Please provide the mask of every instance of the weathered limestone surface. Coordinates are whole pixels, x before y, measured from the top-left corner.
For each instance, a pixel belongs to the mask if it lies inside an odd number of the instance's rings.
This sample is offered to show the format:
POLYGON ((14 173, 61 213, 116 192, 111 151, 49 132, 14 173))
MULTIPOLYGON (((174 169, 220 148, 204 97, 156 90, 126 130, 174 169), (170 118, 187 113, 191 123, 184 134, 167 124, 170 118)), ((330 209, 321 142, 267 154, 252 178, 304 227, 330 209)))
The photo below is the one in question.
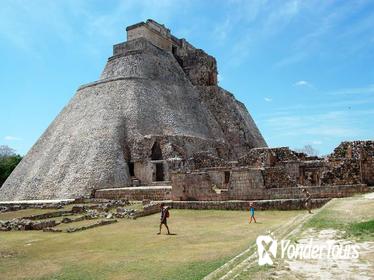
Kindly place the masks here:
MULTIPOLYGON (((179 158, 186 160, 196 153, 209 150, 214 156, 221 156, 228 160, 235 160, 238 154, 250 148, 266 146, 265 142, 245 107, 230 94, 217 86, 217 73, 215 59, 190 45, 184 40, 175 38, 166 32, 167 48, 162 49, 166 41, 152 41, 154 31, 149 39, 133 32, 129 41, 114 46, 114 55, 108 61, 99 81, 81 87, 69 103, 51 124, 13 172, 0 190, 0 200, 46 199, 88 197, 96 190, 106 188, 119 188, 133 185, 128 163, 135 160, 137 168, 150 159, 153 145, 159 143, 163 158, 167 163, 172 159, 179 158)), ((154 22, 150 22, 150 28, 162 28, 154 22)))
POLYGON ((102 189, 95 192, 95 197, 99 199, 128 199, 141 201, 146 200, 157 200, 155 201, 170 200, 171 198, 171 192, 172 186, 160 186, 158 187, 136 187, 122 188, 102 189))
MULTIPOLYGON (((271 199, 273 200, 251 201, 244 201, 246 200, 238 201, 175 201, 166 204, 175 209, 197 209, 201 210, 203 209, 232 210, 249 210, 250 206, 250 203, 254 203, 257 210, 298 210, 305 209, 305 201, 302 199, 271 199)), ((330 198, 326 198, 322 199, 311 199, 311 208, 318 208, 322 206, 330 200, 330 198)))

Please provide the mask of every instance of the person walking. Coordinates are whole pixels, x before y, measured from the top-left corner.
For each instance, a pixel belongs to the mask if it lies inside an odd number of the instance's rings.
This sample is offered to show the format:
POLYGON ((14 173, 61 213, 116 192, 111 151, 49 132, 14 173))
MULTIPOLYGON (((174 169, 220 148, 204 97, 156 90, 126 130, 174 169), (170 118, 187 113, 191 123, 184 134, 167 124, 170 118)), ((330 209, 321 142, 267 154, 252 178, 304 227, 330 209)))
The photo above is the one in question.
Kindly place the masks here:
POLYGON ((159 232, 156 234, 160 235, 161 233, 162 226, 163 224, 166 228, 168 233, 166 234, 170 235, 170 233, 169 228, 167 224, 167 220, 169 217, 170 216, 168 208, 164 203, 161 203, 160 206, 161 215, 160 220, 159 232))
POLYGON ((256 219, 254 215, 255 211, 253 203, 251 201, 250 206, 250 219, 249 223, 253 222, 251 221, 254 220, 255 224, 256 222, 257 224, 256 219))
POLYGON ((306 209, 307 209, 309 214, 312 214, 310 202, 311 198, 311 194, 308 192, 306 188, 305 189, 304 187, 303 192, 305 196, 305 203, 304 205, 306 209))

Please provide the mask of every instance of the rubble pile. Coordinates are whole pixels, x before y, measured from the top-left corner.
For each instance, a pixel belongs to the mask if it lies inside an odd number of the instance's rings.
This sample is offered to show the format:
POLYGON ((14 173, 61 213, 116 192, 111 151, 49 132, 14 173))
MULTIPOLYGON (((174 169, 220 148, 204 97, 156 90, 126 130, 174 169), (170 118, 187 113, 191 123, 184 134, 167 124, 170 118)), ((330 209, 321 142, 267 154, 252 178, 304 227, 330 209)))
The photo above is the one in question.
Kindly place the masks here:
POLYGON ((329 156, 329 158, 334 159, 346 158, 359 159, 365 159, 369 157, 374 157, 374 141, 346 141, 341 143, 338 147, 334 149, 333 153, 329 156))
POLYGON ((210 152, 198 152, 200 153, 195 153, 191 159, 190 157, 187 161, 187 166, 192 170, 194 170, 203 168, 216 167, 224 167, 228 165, 226 161, 214 155, 210 152))
POLYGON ((8 231, 12 230, 16 231, 33 230, 41 230, 47 227, 53 227, 57 225, 57 223, 55 220, 41 221, 34 221, 26 219, 14 219, 5 221, 0 220, 0 231, 8 231))

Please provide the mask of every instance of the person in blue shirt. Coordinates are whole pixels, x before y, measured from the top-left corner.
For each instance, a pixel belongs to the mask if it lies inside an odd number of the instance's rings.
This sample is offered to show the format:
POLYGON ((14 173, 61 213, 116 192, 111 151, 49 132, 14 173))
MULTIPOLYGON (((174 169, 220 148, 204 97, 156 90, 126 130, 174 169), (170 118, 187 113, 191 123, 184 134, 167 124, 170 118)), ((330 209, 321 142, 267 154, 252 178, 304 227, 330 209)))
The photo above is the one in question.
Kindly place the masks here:
POLYGON ((256 220, 255 216, 254 215, 255 211, 252 201, 250 204, 250 219, 249 223, 253 222, 252 221, 252 218, 256 224, 257 223, 256 220))

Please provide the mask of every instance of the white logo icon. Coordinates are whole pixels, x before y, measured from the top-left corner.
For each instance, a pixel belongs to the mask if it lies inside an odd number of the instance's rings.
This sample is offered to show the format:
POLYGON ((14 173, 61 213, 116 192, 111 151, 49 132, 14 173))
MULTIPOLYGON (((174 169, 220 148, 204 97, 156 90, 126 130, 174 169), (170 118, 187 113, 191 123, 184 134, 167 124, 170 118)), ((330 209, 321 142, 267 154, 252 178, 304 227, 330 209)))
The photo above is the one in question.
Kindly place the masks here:
POLYGON ((261 266, 267 264, 271 265, 274 263, 273 262, 270 255, 275 258, 276 257, 277 249, 277 240, 273 239, 270 235, 261 235, 257 237, 256 242, 258 249, 258 253, 259 257, 258 264, 261 266))

